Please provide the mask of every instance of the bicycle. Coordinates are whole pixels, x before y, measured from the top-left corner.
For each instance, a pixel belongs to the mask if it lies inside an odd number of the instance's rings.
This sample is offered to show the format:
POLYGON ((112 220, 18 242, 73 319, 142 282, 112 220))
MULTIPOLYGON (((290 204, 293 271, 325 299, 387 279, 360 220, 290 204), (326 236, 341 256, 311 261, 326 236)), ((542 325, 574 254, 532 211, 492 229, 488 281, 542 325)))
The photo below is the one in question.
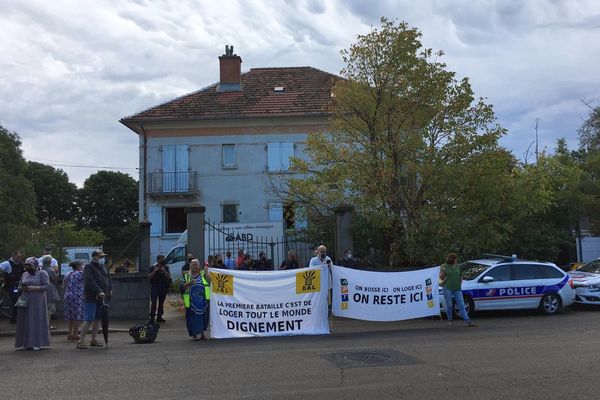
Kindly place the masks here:
POLYGON ((10 319, 12 316, 13 308, 13 304, 9 290, 11 290, 3 287, 0 290, 0 316, 4 318, 10 319))

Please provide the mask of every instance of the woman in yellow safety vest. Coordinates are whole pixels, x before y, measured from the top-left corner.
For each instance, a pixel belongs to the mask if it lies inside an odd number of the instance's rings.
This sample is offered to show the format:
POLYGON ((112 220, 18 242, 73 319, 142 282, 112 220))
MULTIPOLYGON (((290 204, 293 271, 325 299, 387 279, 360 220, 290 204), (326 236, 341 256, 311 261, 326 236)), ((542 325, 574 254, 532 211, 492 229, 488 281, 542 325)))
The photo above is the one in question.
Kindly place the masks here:
POLYGON ((182 275, 180 288, 182 293, 184 305, 186 309, 186 323, 189 335, 195 340, 199 340, 197 335, 200 335, 200 339, 205 339, 204 331, 208 328, 208 321, 210 292, 209 281, 204 270, 200 267, 200 263, 196 258, 190 262, 190 272, 182 275))

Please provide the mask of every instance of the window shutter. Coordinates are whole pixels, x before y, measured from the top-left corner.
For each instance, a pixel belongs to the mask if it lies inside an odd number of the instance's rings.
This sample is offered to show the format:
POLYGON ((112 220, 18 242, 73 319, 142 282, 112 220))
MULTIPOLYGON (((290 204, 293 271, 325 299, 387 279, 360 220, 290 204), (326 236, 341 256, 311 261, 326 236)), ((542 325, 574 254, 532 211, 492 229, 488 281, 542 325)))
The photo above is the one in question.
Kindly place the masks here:
POLYGON ((157 236, 161 236, 162 232, 162 207, 149 207, 148 213, 149 215, 149 220, 151 223, 150 232, 150 236, 156 237, 157 236))
POLYGON ((281 150, 280 143, 267 143, 268 161, 268 171, 279 171, 281 167, 281 150))
POLYGON ((175 188, 175 176, 176 166, 175 157, 176 157, 174 145, 163 145, 163 168, 163 183, 162 192, 173 192, 175 188))
POLYGON ((189 191, 189 176, 188 172, 189 164, 189 147, 186 143, 186 145, 176 145, 175 166, 175 179, 176 185, 175 190, 179 192, 185 192, 189 191))
POLYGON ((272 222, 278 222, 283 220, 283 207, 282 203, 270 203, 269 206, 269 221, 272 222))
POLYGON ((294 144, 292 143, 281 143, 281 170, 284 171, 288 171, 290 167, 290 158, 294 156, 294 144))

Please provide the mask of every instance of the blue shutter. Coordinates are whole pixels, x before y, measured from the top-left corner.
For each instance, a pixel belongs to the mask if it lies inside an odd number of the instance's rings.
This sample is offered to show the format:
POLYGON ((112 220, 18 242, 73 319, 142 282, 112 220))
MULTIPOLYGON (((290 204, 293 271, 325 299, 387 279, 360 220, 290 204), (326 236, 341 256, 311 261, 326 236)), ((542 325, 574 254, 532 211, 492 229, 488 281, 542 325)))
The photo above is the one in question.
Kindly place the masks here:
POLYGON ((294 156, 294 144, 292 143, 281 143, 281 170, 284 171, 288 171, 290 167, 290 158, 294 156))
POLYGON ((185 192, 189 191, 189 145, 176 145, 175 164, 175 170, 176 174, 175 183, 175 191, 180 192, 185 192))
POLYGON ((280 143, 267 143, 268 161, 268 171, 279 171, 281 168, 281 148, 280 143))
POLYGON ((148 212, 149 216, 149 220, 151 223, 150 232, 150 236, 156 237, 162 235, 162 207, 149 207, 148 212))
POLYGON ((162 192, 173 192, 175 189, 175 180, 176 162, 175 145, 163 145, 162 151, 163 157, 163 164, 162 168, 163 172, 163 183, 162 192))

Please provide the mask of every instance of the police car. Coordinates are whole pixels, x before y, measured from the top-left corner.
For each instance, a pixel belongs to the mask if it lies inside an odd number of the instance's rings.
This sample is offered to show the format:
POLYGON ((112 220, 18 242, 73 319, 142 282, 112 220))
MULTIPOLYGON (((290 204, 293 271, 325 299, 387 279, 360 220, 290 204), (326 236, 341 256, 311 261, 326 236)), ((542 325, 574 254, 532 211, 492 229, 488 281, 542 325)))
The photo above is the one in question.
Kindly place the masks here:
MULTIPOLYGON (((537 309, 546 314, 556 314, 561 307, 569 306, 574 303, 575 295, 571 278, 553 263, 534 261, 520 260, 510 257, 488 255, 484 258, 465 262, 461 264, 463 275, 462 290, 468 315, 475 311, 509 309, 537 309)), ((445 313, 445 307, 443 293, 440 286, 440 294, 441 310, 445 313)), ((454 313, 458 316, 458 307, 454 304, 454 313)))
POLYGON ((600 258, 587 263, 574 271, 570 271, 569 274, 573 280, 576 294, 575 300, 577 303, 586 304, 600 305, 600 258))

